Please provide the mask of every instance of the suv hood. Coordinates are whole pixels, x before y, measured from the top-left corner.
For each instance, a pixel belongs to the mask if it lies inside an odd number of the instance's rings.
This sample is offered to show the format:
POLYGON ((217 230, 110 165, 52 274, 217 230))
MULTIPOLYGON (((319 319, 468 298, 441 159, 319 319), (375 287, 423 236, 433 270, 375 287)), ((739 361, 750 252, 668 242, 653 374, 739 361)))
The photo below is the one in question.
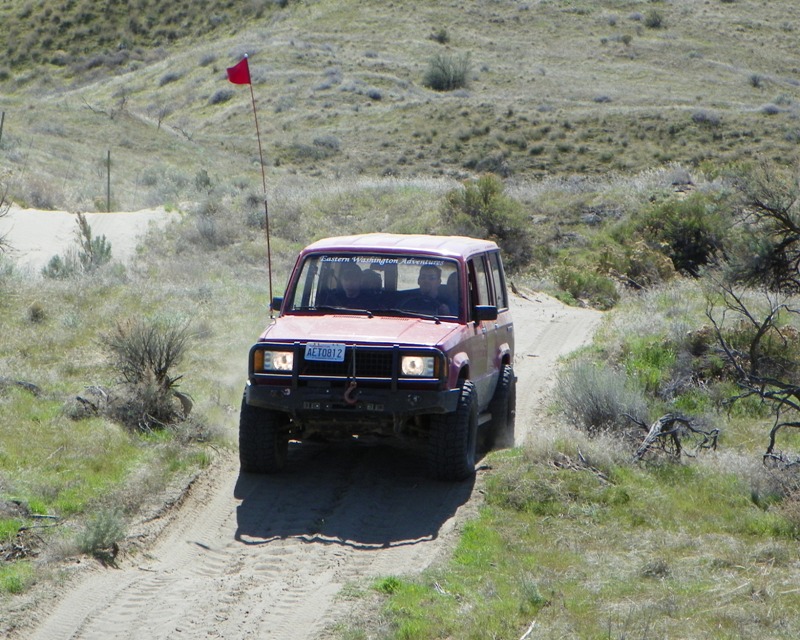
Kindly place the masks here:
POLYGON ((260 337, 260 341, 326 341, 352 343, 411 344, 431 346, 440 345, 446 341, 447 337, 459 329, 460 325, 454 322, 442 322, 437 325, 435 321, 409 317, 401 317, 345 315, 326 315, 324 316, 283 316, 275 319, 260 337))

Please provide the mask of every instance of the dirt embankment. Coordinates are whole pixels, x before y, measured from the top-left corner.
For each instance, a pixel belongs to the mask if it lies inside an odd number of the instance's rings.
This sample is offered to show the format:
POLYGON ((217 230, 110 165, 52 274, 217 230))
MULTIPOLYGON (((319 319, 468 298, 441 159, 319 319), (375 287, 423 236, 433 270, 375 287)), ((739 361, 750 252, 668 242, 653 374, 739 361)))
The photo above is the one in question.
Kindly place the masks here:
MULTIPOLYGON (((53 256, 62 255, 71 247, 77 247, 77 216, 68 212, 27 209, 11 206, 6 215, 0 219, 0 235, 10 247, 9 255, 20 269, 38 273, 47 265, 53 256)), ((163 225, 178 215, 160 207, 133 212, 91 213, 84 214, 94 237, 105 236, 111 247, 112 259, 123 263, 133 256, 141 238, 152 225, 163 225)))

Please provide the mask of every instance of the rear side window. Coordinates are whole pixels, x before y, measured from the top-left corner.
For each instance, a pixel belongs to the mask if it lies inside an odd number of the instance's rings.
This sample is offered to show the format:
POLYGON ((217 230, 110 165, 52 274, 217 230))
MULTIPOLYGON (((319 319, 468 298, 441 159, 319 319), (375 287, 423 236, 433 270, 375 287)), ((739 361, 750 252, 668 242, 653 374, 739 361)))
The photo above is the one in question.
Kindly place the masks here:
POLYGON ((498 310, 508 309, 508 301, 503 268, 500 256, 498 252, 489 254, 489 260, 492 278, 494 295, 494 302, 498 310))
POLYGON ((472 305, 486 305, 491 304, 490 295, 489 278, 483 258, 480 256, 469 260, 471 299, 472 305))

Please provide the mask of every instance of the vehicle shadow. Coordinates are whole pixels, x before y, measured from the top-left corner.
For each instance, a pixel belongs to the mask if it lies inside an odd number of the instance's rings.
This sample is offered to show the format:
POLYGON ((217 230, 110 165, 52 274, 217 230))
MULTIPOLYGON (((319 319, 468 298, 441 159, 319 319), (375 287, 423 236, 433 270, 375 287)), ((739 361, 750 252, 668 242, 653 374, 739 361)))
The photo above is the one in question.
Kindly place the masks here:
POLYGON ((437 538, 442 527, 471 496, 475 479, 454 483, 438 482, 425 476, 425 459, 419 453, 386 446, 350 442, 341 444, 292 446, 286 471, 273 475, 240 474, 234 490, 234 497, 238 499, 236 540, 248 545, 266 544, 280 539, 297 538, 309 543, 338 545, 377 549, 412 544, 437 538))

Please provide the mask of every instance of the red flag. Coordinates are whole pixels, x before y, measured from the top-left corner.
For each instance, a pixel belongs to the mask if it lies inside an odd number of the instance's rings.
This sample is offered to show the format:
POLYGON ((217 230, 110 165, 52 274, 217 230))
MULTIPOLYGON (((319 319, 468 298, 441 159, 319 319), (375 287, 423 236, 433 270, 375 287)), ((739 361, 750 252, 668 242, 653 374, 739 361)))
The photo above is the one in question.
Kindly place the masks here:
POLYGON ((236 84, 251 84, 251 81, 249 69, 248 58, 244 57, 239 63, 231 67, 227 68, 227 75, 230 82, 236 84))

